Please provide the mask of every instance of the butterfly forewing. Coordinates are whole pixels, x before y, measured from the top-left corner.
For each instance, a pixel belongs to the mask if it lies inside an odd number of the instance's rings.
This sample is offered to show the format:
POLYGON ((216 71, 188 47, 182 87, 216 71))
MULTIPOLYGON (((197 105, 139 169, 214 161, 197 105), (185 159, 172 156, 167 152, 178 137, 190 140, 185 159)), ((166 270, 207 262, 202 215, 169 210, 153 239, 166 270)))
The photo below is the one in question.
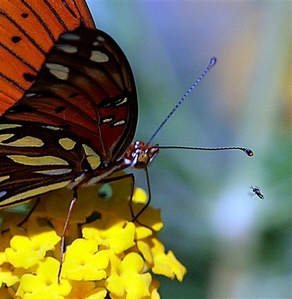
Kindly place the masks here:
POLYGON ((137 121, 137 99, 132 72, 125 56, 116 43, 107 35, 101 31, 79 28, 73 32, 62 35, 46 59, 35 83, 26 93, 24 97, 4 113, 0 120, 0 141, 0 159, 1 163, 0 196, 3 205, 8 205, 64 186, 70 183, 81 185, 95 176, 95 182, 116 169, 119 164, 118 158, 122 156, 133 138, 137 121))
POLYGON ((0 0, 0 60, 1 64, 0 77, 0 114, 1 114, 23 96, 26 90, 32 85, 38 74, 40 68, 48 53, 61 34, 67 31, 75 29, 81 25, 90 28, 94 28, 94 23, 84 0, 49 0, 45 1, 27 0, 18 1, 4 0, 0 0))

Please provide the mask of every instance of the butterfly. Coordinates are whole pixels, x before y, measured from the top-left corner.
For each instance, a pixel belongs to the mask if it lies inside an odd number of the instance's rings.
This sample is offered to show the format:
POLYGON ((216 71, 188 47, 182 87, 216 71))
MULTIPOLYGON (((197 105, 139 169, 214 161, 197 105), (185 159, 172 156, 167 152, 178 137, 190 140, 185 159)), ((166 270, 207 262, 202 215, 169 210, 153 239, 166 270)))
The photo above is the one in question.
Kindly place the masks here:
POLYGON ((77 13, 68 8, 70 3, 77 12, 84 11, 88 13, 82 1, 62 1, 58 4, 54 1, 23 1, 23 7, 15 8, 8 0, 1 4, 1 16, 9 21, 5 30, 6 38, 12 40, 19 35, 17 46, 7 45, 14 62, 22 65, 17 77, 12 78, 11 74, 1 74, 1 89, 2 95, 10 100, 6 105, 14 101, 13 105, 6 109, 0 119, 0 207, 5 207, 20 203, 38 195, 67 186, 75 190, 84 185, 97 183, 114 172, 130 166, 144 168, 158 152, 158 148, 142 142, 131 143, 136 129, 138 110, 136 89, 132 72, 126 57, 115 41, 103 31, 91 28, 92 24, 85 21, 85 16, 80 15, 76 18, 77 13), (16 25, 12 19, 18 20, 23 14, 27 23, 39 22, 42 26, 38 33, 38 37, 29 35, 33 28, 22 29, 16 27, 17 34, 8 28, 16 25), (26 62, 30 47, 35 47, 44 51, 36 51, 43 60, 40 70, 35 66, 31 68, 32 63, 39 64, 39 60, 35 59, 31 62, 26 62), (44 14, 47 10, 56 17, 48 23, 40 22, 40 8, 44 14), (50 36, 52 47, 49 51, 43 48, 44 40, 50 36), (73 19, 65 25, 63 10, 73 19), (48 36, 43 39, 41 32, 47 30, 48 36), (25 91, 24 95, 17 100, 20 91, 25 91), (16 54, 20 45, 22 53, 16 54), (60 5, 62 12, 55 12, 60 5), (59 27, 64 29, 58 31, 59 27))

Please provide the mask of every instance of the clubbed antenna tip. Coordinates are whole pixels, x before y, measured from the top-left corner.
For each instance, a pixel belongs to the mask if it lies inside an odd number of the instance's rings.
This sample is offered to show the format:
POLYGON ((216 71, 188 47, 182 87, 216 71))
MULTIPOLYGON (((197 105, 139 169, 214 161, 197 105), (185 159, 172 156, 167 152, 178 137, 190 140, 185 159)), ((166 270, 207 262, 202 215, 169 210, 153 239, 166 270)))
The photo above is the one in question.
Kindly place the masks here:
POLYGON ((247 155, 251 157, 252 156, 254 155, 253 151, 251 149, 247 148, 243 148, 243 150, 247 155))

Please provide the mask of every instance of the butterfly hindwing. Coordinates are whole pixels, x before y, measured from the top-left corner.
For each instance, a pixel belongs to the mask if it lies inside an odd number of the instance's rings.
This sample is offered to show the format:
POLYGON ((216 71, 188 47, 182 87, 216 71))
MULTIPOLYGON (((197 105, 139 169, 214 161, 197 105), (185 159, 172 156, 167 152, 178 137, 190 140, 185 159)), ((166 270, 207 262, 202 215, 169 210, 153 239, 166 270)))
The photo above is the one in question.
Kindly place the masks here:
MULTIPOLYGON (((77 168, 73 163, 74 159, 73 152, 66 151, 57 140, 57 135, 60 135, 58 131, 54 131, 54 136, 51 132, 53 129, 44 128, 40 126, 5 124, 0 124, 0 137, 1 141, 0 146, 1 175, 0 180, 0 196, 1 206, 13 204, 24 199, 32 197, 40 193, 44 193, 62 186, 66 185, 70 182, 72 175, 72 169, 77 168)), ((58 139, 62 141, 62 136, 58 139)))

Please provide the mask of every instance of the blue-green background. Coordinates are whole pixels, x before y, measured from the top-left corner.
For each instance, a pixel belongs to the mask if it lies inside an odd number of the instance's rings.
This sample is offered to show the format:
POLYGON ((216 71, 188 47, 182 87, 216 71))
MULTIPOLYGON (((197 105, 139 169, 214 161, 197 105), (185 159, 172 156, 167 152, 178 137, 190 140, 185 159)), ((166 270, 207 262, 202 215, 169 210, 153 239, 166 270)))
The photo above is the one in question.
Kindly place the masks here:
MULTIPOLYGON (((165 227, 160 235, 167 248, 172 250, 189 271, 182 283, 161 278, 161 296, 166 299, 243 298, 292 298, 291 259, 292 250, 291 229, 292 198, 291 153, 291 1, 159 1, 87 0, 97 26, 107 32, 119 43, 129 60, 135 76, 139 97, 139 120, 136 138, 147 141, 167 114, 186 90, 205 68, 211 56, 217 56, 218 63, 157 136, 154 142, 163 145, 219 146, 237 145, 248 146, 256 153, 252 159, 240 152, 203 152, 176 150, 162 150, 149 169, 150 173, 153 207, 161 208, 165 227), (264 201, 249 194, 251 185, 257 185, 265 196, 264 201)), ((136 173, 137 185, 146 187, 143 172, 136 173)))

